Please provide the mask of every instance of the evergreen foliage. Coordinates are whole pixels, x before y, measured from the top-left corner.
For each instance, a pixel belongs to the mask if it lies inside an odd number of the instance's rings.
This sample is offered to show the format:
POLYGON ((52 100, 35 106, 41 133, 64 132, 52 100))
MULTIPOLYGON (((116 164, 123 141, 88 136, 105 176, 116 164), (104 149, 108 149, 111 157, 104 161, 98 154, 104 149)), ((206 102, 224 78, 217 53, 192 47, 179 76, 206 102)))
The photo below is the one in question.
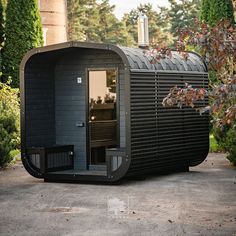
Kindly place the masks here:
POLYGON ((17 148, 19 148, 20 140, 20 126, 19 122, 20 118, 19 100, 18 93, 18 89, 13 89, 8 85, 0 82, 0 167, 3 167, 12 161, 11 151, 17 148))
POLYGON ((115 16, 113 12, 115 7, 113 4, 112 7, 109 3, 109 0, 102 0, 98 7, 99 11, 100 20, 99 23, 99 34, 101 42, 117 44, 126 46, 127 45, 131 46, 134 42, 133 41, 132 36, 129 35, 126 29, 124 22, 120 22, 115 16))
POLYGON ((170 10, 165 9, 167 10, 163 13, 168 15, 166 16, 167 20, 169 18, 170 25, 170 29, 171 33, 175 36, 177 36, 177 32, 179 28, 180 29, 188 27, 194 27, 195 23, 194 24, 195 19, 199 17, 200 5, 200 0, 178 0, 180 1, 174 0, 169 0, 170 6, 170 10))
POLYGON ((152 4, 148 3, 149 4, 140 4, 137 8, 130 11, 130 13, 124 15, 122 21, 125 22, 127 29, 129 33, 134 39, 135 40, 137 46, 138 39, 137 26, 137 22, 140 12, 141 12, 147 15, 149 24, 149 28, 150 42, 151 46, 154 46, 158 44, 159 46, 164 42, 168 45, 172 43, 172 37, 170 33, 168 31, 168 22, 164 19, 162 17, 158 12, 154 10, 152 4))
POLYGON ((201 3, 200 18, 201 21, 205 22, 209 22, 209 18, 210 14, 209 15, 210 9, 210 2, 212 1, 206 0, 202 0, 201 3))
POLYGON ((0 0, 0 49, 2 48, 4 41, 4 33, 5 35, 4 28, 4 21, 5 23, 4 14, 4 5, 2 0, 0 0))
POLYGON ((214 131, 214 135, 218 144, 219 144, 220 148, 221 148, 227 153, 227 157, 230 162, 236 166, 236 128, 233 128, 226 125, 222 128, 215 128, 214 131))
POLYGON ((211 26, 213 26, 217 24, 220 20, 229 20, 233 25, 234 23, 234 13, 233 4, 232 0, 202 0, 201 5, 201 12, 200 19, 204 22, 205 22, 211 26))
POLYGON ((154 10, 152 4, 141 4, 135 9, 124 15, 121 21, 116 18, 113 11, 114 11, 115 5, 110 5, 109 0, 102 0, 98 1, 94 0, 67 0, 68 20, 68 27, 69 39, 73 40, 95 42, 103 42, 117 44, 125 46, 137 46, 138 39, 137 26, 137 20, 140 12, 145 13, 149 19, 149 24, 150 46, 160 46, 173 44, 173 39, 172 35, 176 33, 177 28, 188 26, 193 26, 195 17, 198 17, 200 4, 200 0, 168 0, 171 4, 171 10, 160 6, 159 11, 154 10))
POLYGON ((2 49, 4 44, 5 36, 5 24, 4 9, 4 5, 3 0, 0 0, 0 74, 2 71, 2 49))
POLYGON ((6 28, 5 26, 6 39, 3 54, 3 70, 5 79, 6 81, 9 77, 12 78, 12 87, 19 87, 19 66, 22 59, 26 52, 31 49, 43 45, 43 41, 41 21, 38 6, 37 0, 8 0, 6 12, 6 28))
POLYGON ((84 41, 85 38, 84 33, 82 30, 82 27, 80 23, 80 18, 78 18, 82 15, 81 12, 81 7, 79 3, 79 0, 68 0, 67 3, 67 9, 68 27, 68 36, 70 40, 73 40, 84 41))
POLYGON ((122 45, 132 45, 133 41, 132 37, 128 33, 124 23, 119 21, 115 16, 113 12, 115 7, 114 5, 110 5, 108 0, 102 0, 98 2, 94 0, 87 0, 89 1, 81 0, 67 0, 68 22, 68 31, 69 39, 74 40, 92 42, 100 42, 117 44, 122 45))

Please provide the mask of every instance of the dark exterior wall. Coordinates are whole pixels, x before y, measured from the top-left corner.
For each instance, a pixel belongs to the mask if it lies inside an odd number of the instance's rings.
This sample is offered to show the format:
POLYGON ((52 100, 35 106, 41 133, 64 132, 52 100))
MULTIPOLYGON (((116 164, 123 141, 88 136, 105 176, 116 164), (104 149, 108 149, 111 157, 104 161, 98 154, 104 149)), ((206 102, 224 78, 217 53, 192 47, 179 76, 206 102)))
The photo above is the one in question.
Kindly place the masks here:
POLYGON ((61 145, 75 145, 75 169, 85 169, 87 156, 86 149, 87 144, 86 141, 86 127, 77 127, 75 123, 82 122, 86 125, 86 105, 87 71, 88 68, 118 68, 119 70, 120 92, 121 90, 120 102, 121 108, 120 112, 121 118, 121 143, 123 147, 125 143, 124 118, 124 76, 123 65, 120 58, 114 53, 110 51, 86 49, 74 49, 74 51, 68 54, 65 54, 58 62, 55 71, 55 111, 56 133, 56 144, 61 145), (77 77, 82 77, 82 84, 77 84, 77 77))
MULTIPOLYGON (((193 109, 185 106, 181 109, 173 107, 171 108, 164 108, 162 105, 162 100, 169 92, 170 88, 176 85, 180 87, 187 83, 191 84, 195 88, 208 87, 208 81, 207 74, 190 72, 188 73, 168 72, 144 72, 139 71, 131 73, 131 146, 131 165, 128 174, 140 173, 142 171, 151 171, 160 168, 164 169, 198 164, 205 159, 208 149, 209 142, 208 127, 208 114, 201 115, 193 109)), ((207 98, 203 101, 199 102, 201 106, 207 105, 207 98)))
POLYGON ((26 65, 25 74, 25 104, 26 110, 25 110, 26 142, 26 147, 35 146, 51 146, 55 144, 55 129, 54 122, 55 118, 54 111, 54 68, 53 64, 50 64, 50 58, 46 58, 45 57, 43 61, 41 56, 37 56, 37 60, 33 57, 26 65), (44 63, 46 59, 49 63, 44 63))
MULTIPOLYGON (((126 126, 125 117, 126 119, 125 111, 126 113, 125 106, 126 99, 125 96, 125 74, 123 66, 123 64, 121 64, 119 71, 119 79, 118 77, 119 83, 118 88, 117 88, 119 92, 119 102, 120 106, 119 109, 120 115, 119 114, 120 123, 119 121, 120 129, 120 146, 121 148, 125 148, 126 146, 126 126)), ((127 81, 126 82, 127 84, 127 81)))

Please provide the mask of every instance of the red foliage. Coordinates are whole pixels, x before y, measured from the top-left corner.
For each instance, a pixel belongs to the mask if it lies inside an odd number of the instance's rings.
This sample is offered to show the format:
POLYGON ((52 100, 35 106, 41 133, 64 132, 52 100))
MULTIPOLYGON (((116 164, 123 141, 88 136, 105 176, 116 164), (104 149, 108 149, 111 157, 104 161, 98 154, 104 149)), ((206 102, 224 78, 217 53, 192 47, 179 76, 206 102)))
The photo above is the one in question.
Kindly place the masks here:
MULTIPOLYGON (((206 24, 196 20, 195 22, 197 26, 195 29, 188 28, 179 30, 179 36, 176 47, 180 54, 186 59, 188 58, 188 54, 186 50, 189 46, 193 47, 203 56, 207 63, 210 71, 214 72, 218 81, 212 84, 209 91, 207 91, 203 88, 198 89, 194 88, 190 85, 186 84, 184 88, 180 88, 176 87, 172 88, 167 96, 163 101, 163 106, 172 106, 176 105, 181 108, 184 105, 193 107, 201 113, 206 111, 210 111, 215 115, 217 124, 220 125, 229 124, 233 124, 236 119, 236 31, 230 23, 229 21, 220 21, 216 26, 211 28, 206 24), (203 108, 196 106, 196 101, 203 100, 206 95, 210 98, 211 105, 203 108)), ((169 50, 166 48, 163 50, 156 48, 154 52, 157 60, 166 56, 170 56, 169 50)))

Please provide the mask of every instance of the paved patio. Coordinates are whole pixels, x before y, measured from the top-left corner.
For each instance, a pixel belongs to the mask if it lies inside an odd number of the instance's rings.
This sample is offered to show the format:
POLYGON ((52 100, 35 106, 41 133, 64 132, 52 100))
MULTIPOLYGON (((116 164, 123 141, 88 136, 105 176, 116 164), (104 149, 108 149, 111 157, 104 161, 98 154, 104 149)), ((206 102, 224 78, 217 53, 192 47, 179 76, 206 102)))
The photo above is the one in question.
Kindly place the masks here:
POLYGON ((41 180, 35 179, 26 172, 20 163, 0 172, 0 236, 16 235, 29 236, 38 235, 43 236, 70 235, 74 236, 81 235, 91 236, 96 235, 123 235, 127 236, 134 235, 159 235, 163 236, 174 235, 216 235, 223 236, 236 235, 236 168, 230 165, 222 154, 209 154, 207 160, 198 167, 191 168, 190 173, 178 173, 167 175, 149 177, 142 181, 126 181, 117 186, 73 184, 45 183, 41 180))

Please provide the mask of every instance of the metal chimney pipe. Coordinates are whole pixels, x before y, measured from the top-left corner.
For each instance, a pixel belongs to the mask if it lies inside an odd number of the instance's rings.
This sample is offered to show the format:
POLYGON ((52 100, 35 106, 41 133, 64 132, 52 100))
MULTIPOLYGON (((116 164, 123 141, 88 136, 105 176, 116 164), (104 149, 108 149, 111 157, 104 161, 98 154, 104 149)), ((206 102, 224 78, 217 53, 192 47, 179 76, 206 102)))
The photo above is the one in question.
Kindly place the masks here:
POLYGON ((149 33, 148 18, 145 14, 141 13, 140 14, 138 18, 138 42, 139 48, 145 48, 149 47, 149 33))

